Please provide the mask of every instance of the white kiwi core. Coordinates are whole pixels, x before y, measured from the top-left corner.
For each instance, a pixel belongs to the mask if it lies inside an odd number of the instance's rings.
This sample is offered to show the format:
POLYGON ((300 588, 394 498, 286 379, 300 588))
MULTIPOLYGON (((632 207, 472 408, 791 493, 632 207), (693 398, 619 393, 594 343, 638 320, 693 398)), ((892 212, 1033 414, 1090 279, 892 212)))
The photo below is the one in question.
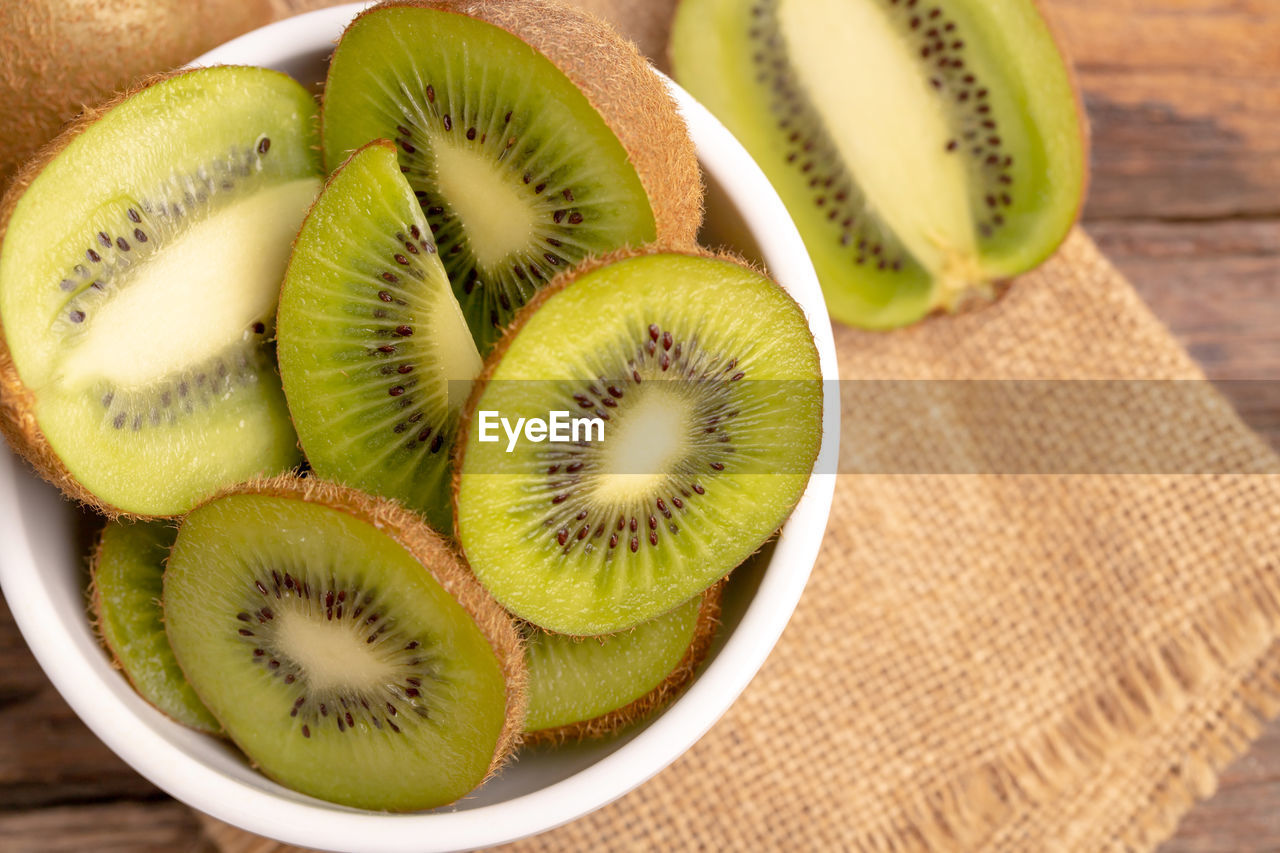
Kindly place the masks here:
POLYGON ((465 403, 470 393, 473 381, 483 369, 483 362, 460 307, 446 282, 442 287, 436 290, 430 325, 430 343, 435 357, 428 362, 436 365, 441 379, 447 382, 447 403, 450 410, 456 411, 465 403))
POLYGON ((440 191, 459 218, 476 261, 482 270, 491 271, 500 265, 512 254, 530 245, 535 235, 534 213, 520 187, 495 169, 493 159, 478 151, 453 145, 438 138, 434 146, 436 177, 440 191))
POLYGON ((142 387, 173 374, 175 369, 209 360, 246 333, 253 322, 269 315, 277 299, 295 235, 321 184, 318 178, 306 178, 266 188, 220 210, 184 231, 176 240, 139 266, 125 287, 90 317, 82 336, 60 365, 60 381, 73 386, 104 379, 117 388, 142 387))
POLYGON ((293 609, 287 609, 279 614, 276 639, 282 652, 292 658, 306 674, 310 687, 319 691, 357 688, 369 690, 394 681, 398 674, 396 668, 372 651, 355 620, 319 622, 316 617, 293 609))
POLYGON ((665 392, 660 381, 642 386, 647 393, 640 394, 628 409, 625 417, 606 427, 606 441, 600 474, 596 477, 593 490, 597 500, 625 505, 637 499, 644 499, 658 486, 669 479, 669 472, 689 453, 689 433, 695 412, 692 402, 681 395, 665 392))
POLYGON ((945 292, 952 282, 963 288, 981 279, 965 158, 947 148, 955 137, 917 53, 881 4, 840 0, 781 0, 777 16, 793 69, 846 166, 865 195, 867 204, 922 266, 936 274, 945 292))

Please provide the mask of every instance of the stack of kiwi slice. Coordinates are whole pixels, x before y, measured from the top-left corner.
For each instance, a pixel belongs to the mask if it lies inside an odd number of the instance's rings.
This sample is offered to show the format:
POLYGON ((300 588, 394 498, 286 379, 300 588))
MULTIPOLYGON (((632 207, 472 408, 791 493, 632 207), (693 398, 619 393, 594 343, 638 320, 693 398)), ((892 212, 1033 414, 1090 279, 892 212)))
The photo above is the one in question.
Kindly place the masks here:
POLYGON ((318 481, 281 478, 239 486, 191 512, 183 522, 163 574, 165 626, 175 657, 195 691, 233 739, 265 774, 298 791, 360 808, 406 811, 448 804, 474 789, 509 756, 523 718, 525 669, 519 638, 510 620, 469 574, 451 547, 413 514, 392 503, 318 481))
POLYGON ((822 382, 812 335, 797 303, 758 269, 697 247, 703 191, 692 144, 664 84, 632 47, 595 18, 553 2, 399 0, 363 12, 335 50, 321 106, 295 81, 268 69, 220 67, 170 73, 87 113, 24 171, 0 206, 0 427, 41 474, 108 519, 92 558, 92 615, 107 651, 142 698, 177 722, 235 743, 263 774, 301 793, 357 808, 405 812, 452 804, 497 772, 522 743, 605 736, 656 712, 688 684, 712 645, 725 578, 778 530, 804 491, 821 439, 822 382), (570 412, 599 432, 563 442, 487 440, 487 419, 495 413, 513 421, 570 412))
POLYGON ((510 329, 472 394, 455 469, 455 521, 458 539, 475 574, 510 611, 543 628, 571 635, 601 635, 632 628, 698 595, 750 556, 779 528, 803 492, 819 450, 823 391, 817 353, 802 311, 780 287, 752 268, 723 257, 655 248, 606 256, 565 275, 544 291, 510 329), (531 420, 554 410, 582 413, 603 423, 604 440, 561 443, 486 441, 479 422, 485 411, 531 420))
POLYGON ((548 632, 526 623, 521 623, 526 645, 529 691, 525 743, 559 743, 574 739, 606 736, 648 716, 675 697, 693 676, 707 654, 718 625, 723 582, 673 610, 631 630, 598 637, 576 637, 548 632))

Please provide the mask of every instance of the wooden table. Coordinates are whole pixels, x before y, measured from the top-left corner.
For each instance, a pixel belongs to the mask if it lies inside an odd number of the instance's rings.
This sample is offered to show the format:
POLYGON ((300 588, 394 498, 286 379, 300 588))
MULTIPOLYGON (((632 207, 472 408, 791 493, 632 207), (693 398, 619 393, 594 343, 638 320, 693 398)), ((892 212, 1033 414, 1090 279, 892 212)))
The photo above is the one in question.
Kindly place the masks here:
MULTIPOLYGON (((1093 186, 1085 218, 1087 228, 1215 380, 1280 379, 1280 0, 1045 0, 1078 67, 1093 128, 1093 186)), ((140 778, 89 733, 50 686, 18 634, 8 611, 0 604, 0 851, 185 851, 210 849, 191 813, 140 778)), ((1193 810, 1161 853, 1199 853, 1280 850, 1280 725, 1279 721, 1223 777, 1218 795, 1193 810)), ((1224 383, 1223 387, 1250 422, 1280 448, 1280 382, 1224 383)))

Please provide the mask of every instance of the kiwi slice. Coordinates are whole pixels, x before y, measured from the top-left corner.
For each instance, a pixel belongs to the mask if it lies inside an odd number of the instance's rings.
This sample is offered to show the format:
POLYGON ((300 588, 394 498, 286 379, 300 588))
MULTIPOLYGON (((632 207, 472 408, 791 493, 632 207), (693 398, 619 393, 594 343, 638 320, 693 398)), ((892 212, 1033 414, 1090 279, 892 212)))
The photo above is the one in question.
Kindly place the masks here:
POLYGON ((675 19, 670 51, 676 78, 743 142, 776 187, 803 236, 821 280, 832 316, 868 328, 908 324, 936 309, 956 309, 994 294, 995 284, 1036 266, 1056 249, 1079 214, 1087 179, 1086 130, 1072 76, 1034 2, 1028 0, 682 0, 675 19))
POLYGON ((525 672, 519 638, 512 622, 473 579, 442 539, 400 506, 313 479, 278 478, 244 485, 195 509, 182 523, 165 575, 163 603, 167 629, 176 657, 194 688, 231 737, 266 775, 298 791, 352 807, 397 811, 424 809, 450 803, 479 785, 508 755, 523 721, 525 672))
POLYGON ((221 726, 200 701, 180 670, 166 636, 160 603, 164 565, 177 533, 177 526, 164 523, 131 523, 109 522, 102 532, 92 559, 91 606, 100 636, 116 664, 143 698, 174 720, 206 733, 220 733, 221 726))
POLYGON ((627 631, 603 637, 579 638, 549 633, 526 624, 526 655, 529 677, 529 702, 525 742, 557 741, 605 736, 648 716, 674 698, 690 679, 706 654, 718 624, 720 595, 723 584, 717 584, 696 598, 655 619, 627 631))
POLYGON ((802 311, 780 287, 753 269, 726 258, 652 248, 600 258, 558 279, 521 313, 488 362, 469 400, 458 446, 454 492, 456 533, 473 571, 500 602, 519 617, 558 634, 593 635, 613 633, 654 618, 703 591, 748 557, 780 527, 805 488, 820 444, 823 390, 816 348, 802 311))
POLYGON ((381 140, 363 148, 332 176, 298 235, 281 296, 278 325, 280 368, 289 408, 309 463, 319 476, 395 499, 424 514, 440 531, 452 530, 449 484, 451 451, 459 414, 482 363, 438 255, 423 214, 398 167, 394 144, 381 140))
POLYGON ((216 489, 260 472, 273 473, 290 468, 300 459, 268 342, 278 293, 293 237, 320 184, 313 98, 283 73, 254 68, 216 67, 169 75, 82 117, 20 176, 0 207, 0 329, 0 424, 13 446, 70 495, 110 515, 166 516, 180 514, 216 489))
POLYGON ((589 254, 661 240, 675 244, 693 244, 700 224, 702 189, 693 145, 664 85, 635 49, 598 19, 557 2, 392 2, 359 15, 341 39, 328 73, 323 112, 324 157, 331 166, 374 138, 395 139, 401 166, 425 212, 458 299, 482 352, 486 352, 519 307, 556 275, 589 254))

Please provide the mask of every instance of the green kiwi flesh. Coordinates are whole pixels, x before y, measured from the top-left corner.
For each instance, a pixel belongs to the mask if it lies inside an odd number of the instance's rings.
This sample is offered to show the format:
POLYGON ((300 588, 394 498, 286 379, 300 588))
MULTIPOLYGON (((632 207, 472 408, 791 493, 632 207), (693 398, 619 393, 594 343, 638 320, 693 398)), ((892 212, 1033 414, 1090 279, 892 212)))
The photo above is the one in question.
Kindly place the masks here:
POLYGON ((709 644, 717 623, 720 586, 714 586, 706 593, 628 631, 601 637, 576 637, 549 633, 530 626, 526 634, 526 658, 529 675, 529 706, 524 729, 536 740, 556 740, 578 736, 602 736, 647 716, 671 698, 689 680, 709 644))
POLYGON ((331 177, 300 231, 282 290, 277 329, 280 370, 289 407, 306 457, 317 475, 396 500, 424 514, 438 530, 452 530, 449 488, 451 450, 461 408, 482 363, 414 194, 398 167, 394 144, 383 140, 362 148, 331 177))
POLYGON ((215 734, 220 733, 221 726, 200 701, 180 670, 166 636, 160 603, 164 565, 177 533, 177 526, 164 523, 131 523, 109 522, 102 532, 92 565, 92 606, 99 633, 113 659, 140 695, 159 710, 173 719, 194 729, 215 734))
POLYGON ((561 278, 522 313, 488 362, 467 409, 454 490, 456 535, 476 576, 510 612, 549 631, 575 635, 611 634, 654 618, 701 592, 741 563, 777 530, 799 499, 811 472, 821 439, 823 391, 816 348, 801 309, 780 287, 748 266, 714 257, 656 250, 600 260, 561 278), (509 441, 496 418, 549 421, 556 411, 603 422, 592 435, 583 428, 573 442, 552 443, 546 430, 509 441))
POLYGON ((366 499, 354 493, 345 507, 330 506, 327 498, 288 494, 288 490, 248 488, 244 493, 225 495, 194 510, 182 523, 165 575, 163 603, 167 629, 176 657, 194 688, 231 737, 266 775, 299 792, 358 808, 395 811, 423 810, 452 802, 480 784, 509 749, 508 696, 505 672, 512 649, 518 662, 519 646, 512 626, 486 596, 492 610, 480 612, 464 606, 454 595, 472 581, 439 539, 419 522, 413 534, 431 546, 409 551, 391 506, 352 514, 366 499), (495 643, 491 629, 510 633, 510 644, 495 643))
POLYGON ((8 431, 18 449, 69 492, 111 514, 177 516, 226 483, 290 468, 300 459, 269 345, 275 305, 293 237, 320 184, 314 101, 304 88, 278 71, 217 66, 164 77, 87 119, 38 173, 22 175, 6 201, 0 260, 0 319, 5 347, 0 347, 0 378, 8 431))
POLYGON ((507 30, 464 14, 411 4, 378 7, 359 17, 344 34, 330 66, 324 102, 323 140, 326 161, 333 165, 373 138, 395 139, 401 165, 427 217, 459 301, 482 352, 487 351, 518 308, 553 277, 588 254, 653 241, 657 235, 655 217, 644 188, 621 142, 580 90, 554 63, 507 30))
POLYGON ((994 284, 1036 266, 1057 248, 1078 215, 1087 179, 1086 133, 1072 77, 1048 27, 1030 0, 682 0, 673 29, 671 55, 676 78, 740 139, 772 181, 797 224, 814 261, 833 317, 854 325, 885 328, 910 323, 937 309, 955 309, 994 293, 994 284))

